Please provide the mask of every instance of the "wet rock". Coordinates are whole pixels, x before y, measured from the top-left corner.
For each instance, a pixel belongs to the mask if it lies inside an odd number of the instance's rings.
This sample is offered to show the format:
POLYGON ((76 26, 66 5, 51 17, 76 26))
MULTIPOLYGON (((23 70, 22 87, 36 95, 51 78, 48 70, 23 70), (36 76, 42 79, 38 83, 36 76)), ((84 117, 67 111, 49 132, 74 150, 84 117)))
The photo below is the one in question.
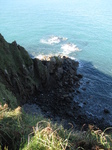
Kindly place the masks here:
POLYGON ((82 103, 85 105, 88 103, 86 102, 82 103))
POLYGON ((61 79, 63 74, 63 68, 61 67, 60 66, 57 70, 57 75, 59 79, 61 79))
POLYGON ((94 117, 94 115, 90 112, 86 111, 87 115, 88 115, 92 117, 94 117))
POLYGON ((38 116, 38 115, 42 114, 42 112, 40 108, 40 107, 35 104, 24 104, 22 107, 26 113, 27 113, 38 116))
POLYGON ((74 81, 79 81, 79 78, 76 76, 74 76, 74 81))
POLYGON ((76 82, 75 85, 76 88, 79 88, 80 87, 80 83, 76 82))
POLYGON ((64 98, 68 98, 69 96, 69 94, 67 94, 63 95, 64 98))
POLYGON ((105 114, 109 114, 111 112, 106 108, 105 107, 104 112, 105 114))
POLYGON ((78 78, 82 78, 84 76, 80 74, 77 75, 78 78))
POLYGON ((72 111, 68 111, 67 114, 69 117, 74 117, 74 115, 72 111))
POLYGON ((91 82, 89 80, 85 83, 89 84, 91 82))
POLYGON ((79 90, 75 91, 79 94, 81 93, 79 90))
POLYGON ((84 87, 81 89, 84 91, 87 89, 84 87))
POLYGON ((83 108, 84 104, 83 103, 79 103, 78 107, 79 106, 81 108, 83 108))

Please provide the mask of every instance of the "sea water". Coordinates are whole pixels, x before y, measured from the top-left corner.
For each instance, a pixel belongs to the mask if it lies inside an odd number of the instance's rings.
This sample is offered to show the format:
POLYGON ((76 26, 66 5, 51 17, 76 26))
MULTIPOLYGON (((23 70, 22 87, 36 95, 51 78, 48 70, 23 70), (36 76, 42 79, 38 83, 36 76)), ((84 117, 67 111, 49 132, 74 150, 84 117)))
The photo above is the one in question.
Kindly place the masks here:
POLYGON ((92 1, 84 0, 64 0, 66 1, 58 0, 40 0, 42 1, 36 0, 15 0, 17 1, 11 0, 0 0, 0 31, 6 39, 10 42, 16 40, 20 44, 24 46, 28 51, 30 53, 34 55, 43 54, 49 54, 64 53, 62 48, 64 44, 66 44, 64 47, 65 54, 72 56, 80 60, 84 60, 92 63, 94 67, 104 73, 112 76, 112 43, 111 45, 112 39, 112 10, 111 8, 112 4, 112 0, 90 0, 92 1), (67 44, 75 44, 80 51, 77 52, 73 45, 71 47, 67 44), (58 39, 58 37, 62 38, 64 39, 58 39))
POLYGON ((79 71, 84 75, 84 81, 88 80, 91 81, 86 92, 82 92, 82 99, 90 99, 90 97, 95 104, 100 98, 100 102, 107 101, 109 102, 108 109, 112 102, 112 39, 112 0, 49 0, 4 0, 0 0, 0 31, 7 41, 10 42, 16 40, 18 44, 24 46, 29 53, 35 57, 45 55, 57 55, 62 54, 76 59, 80 62, 79 71))

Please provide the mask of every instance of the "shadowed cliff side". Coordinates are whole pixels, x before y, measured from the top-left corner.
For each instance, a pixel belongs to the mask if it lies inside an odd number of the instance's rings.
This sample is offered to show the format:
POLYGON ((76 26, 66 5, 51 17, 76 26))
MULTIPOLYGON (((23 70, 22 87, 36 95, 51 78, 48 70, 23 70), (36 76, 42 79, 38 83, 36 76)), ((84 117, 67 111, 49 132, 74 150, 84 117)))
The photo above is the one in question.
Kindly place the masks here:
MULTIPOLYGON (((0 33, 0 130, 0 149, 18 150, 21 149, 57 149, 84 149, 99 149, 107 147, 111 148, 111 139, 109 135, 105 134, 99 128, 95 128, 91 124, 88 131, 74 132, 73 128, 74 129, 79 126, 83 129, 86 127, 85 124, 94 123, 99 126, 99 119, 94 117, 88 118, 85 112, 85 108, 83 109, 84 105, 88 107, 87 103, 80 103, 81 100, 77 99, 73 101, 73 97, 75 96, 81 95, 81 87, 84 91, 87 89, 82 88, 81 80, 82 75, 77 73, 78 62, 74 61, 67 57, 63 56, 44 56, 42 60, 36 59, 31 59, 29 55, 26 50, 15 42, 11 43, 7 43, 0 33), (64 125, 64 127, 69 128, 69 130, 64 130, 62 126, 59 125, 60 123, 64 125), (52 123, 46 120, 43 116, 52 120, 52 123), (53 121, 57 123, 53 125, 53 121), (108 138, 109 142, 105 142, 108 138), (50 143, 47 147, 46 143, 50 143), (102 138, 105 140, 102 143, 102 138), (17 105, 22 105, 22 109, 20 106, 17 105), (97 133, 100 131, 99 136, 97 133), (28 138, 28 145, 27 142, 27 136, 28 138), (42 143, 39 142, 42 141, 42 143)), ((100 123, 103 125, 103 122, 100 123)))
MULTIPOLYGON (((34 73, 33 62, 24 48, 16 44, 18 43, 15 42, 11 43, 12 44, 6 42, 3 37, 4 36, 0 35, 0 63, 0 82, 5 85, 5 87, 15 95, 20 102, 21 102, 26 99, 31 95, 34 93, 35 88, 38 88, 38 83, 36 82, 34 82, 34 73)), ((8 102, 9 104, 10 102, 10 101, 8 102)), ((7 101, 7 99, 5 100, 7 101)))
MULTIPOLYGON (((4 89, 8 89, 6 90, 13 96, 15 96, 20 104, 23 104, 31 100, 35 95, 39 94, 40 91, 44 90, 48 90, 61 88, 61 92, 63 95, 63 90, 65 94, 65 88, 63 87, 66 87, 66 91, 69 92, 69 91, 74 86, 74 83, 77 83, 82 75, 77 75, 77 71, 78 63, 71 59, 64 56, 62 58, 61 56, 47 57, 43 58, 43 60, 36 59, 31 59, 27 51, 22 47, 15 42, 9 43, 5 41, 4 37, 0 34, 0 84, 4 86, 4 89)), ((3 94, 3 91, 1 91, 0 98, 3 103, 6 102, 10 105, 10 98, 9 94, 3 94)))

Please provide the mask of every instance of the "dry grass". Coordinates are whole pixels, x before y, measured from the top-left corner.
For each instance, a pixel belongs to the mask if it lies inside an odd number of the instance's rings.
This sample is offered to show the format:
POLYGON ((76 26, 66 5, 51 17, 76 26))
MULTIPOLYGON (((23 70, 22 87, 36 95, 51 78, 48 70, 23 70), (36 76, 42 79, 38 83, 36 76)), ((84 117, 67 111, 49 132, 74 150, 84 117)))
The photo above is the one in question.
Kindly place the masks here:
POLYGON ((18 149, 23 150, 112 150, 112 128, 108 128, 103 131, 91 125, 89 125, 89 127, 88 131, 73 131, 72 127, 68 130, 64 129, 62 125, 53 124, 53 123, 47 120, 47 122, 42 116, 38 117, 34 117, 24 113, 19 105, 16 109, 12 110, 9 108, 7 104, 2 105, 4 106, 0 105, 0 143, 1 147, 0 149, 9 150, 7 149, 16 150, 18 149))
POLYGON ((105 133, 105 132, 107 129, 103 132, 97 128, 96 128, 93 126, 89 125, 89 127, 88 131, 75 131, 71 129, 69 130, 65 130, 62 126, 58 126, 57 128, 49 122, 42 121, 36 124, 38 125, 36 126, 31 134, 29 134, 28 139, 28 143, 25 147, 24 150, 110 150, 112 149, 111 140, 112 142, 111 135, 105 133), (46 123, 46 127, 45 125, 46 123))
POLYGON ((35 128, 34 128, 32 133, 30 135, 29 133, 28 139, 28 143, 26 147, 25 146, 24 150, 32 150, 30 149, 39 150, 66 150, 69 146, 68 140, 69 138, 69 133, 68 135, 65 139, 63 136, 63 138, 59 135, 58 131, 59 131, 61 127, 55 129, 54 127, 53 129, 53 125, 49 122, 43 121, 39 121, 41 122, 38 122, 35 128), (34 135, 33 137, 31 136, 34 135))
POLYGON ((33 131, 33 129, 32 127, 36 125, 36 122, 41 120, 42 118, 42 116, 38 117, 38 118, 30 116, 30 115, 25 114, 22 110, 20 106, 13 110, 10 109, 7 104, 2 105, 4 106, 0 105, 0 145, 4 147, 4 146, 8 146, 9 149, 15 149, 15 150, 19 148, 21 143, 21 145, 24 144, 26 142, 27 136, 29 133, 33 131))

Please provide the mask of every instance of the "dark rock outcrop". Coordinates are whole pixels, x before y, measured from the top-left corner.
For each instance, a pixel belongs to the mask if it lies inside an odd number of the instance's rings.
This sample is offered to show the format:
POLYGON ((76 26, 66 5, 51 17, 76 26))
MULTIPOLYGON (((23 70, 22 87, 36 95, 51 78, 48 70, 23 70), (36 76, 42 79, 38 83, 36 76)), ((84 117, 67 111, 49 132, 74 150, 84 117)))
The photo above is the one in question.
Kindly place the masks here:
POLYGON ((15 42, 11 43, 11 44, 6 42, 3 37, 4 36, 0 35, 0 62, 1 60, 0 67, 0 82, 5 85, 8 90, 12 91, 20 102, 21 103, 27 99, 29 99, 30 95, 32 95, 34 92, 37 87, 38 89, 38 84, 39 83, 35 82, 34 72, 34 68, 33 61, 30 57, 26 50, 15 42))
MULTIPOLYGON (((36 58, 32 59, 26 50, 15 42, 11 43, 6 42, 2 35, 0 33, 0 103, 7 103, 11 107, 16 104, 15 100, 16 98, 18 102, 21 106, 26 103, 38 105, 46 116, 55 120, 57 118, 61 120, 63 119, 69 121, 74 124, 75 123, 80 126, 86 123, 88 124, 90 123, 99 124, 99 120, 94 118, 90 112, 88 116, 83 112, 83 108, 86 104, 86 102, 77 103, 74 98, 73 102, 73 97, 82 92, 79 88, 81 83, 79 82, 83 75, 77 73, 78 62, 75 61, 67 57, 63 56, 53 56, 45 57, 41 60, 36 58), (9 101, 13 99, 13 102, 9 101)), ((106 115, 110 114, 110 111, 105 107, 103 113, 106 115)), ((86 87, 81 89, 85 92, 86 87)), ((89 84, 89 80, 87 83, 89 84)))
POLYGON ((40 96, 41 91, 42 91, 48 94, 49 90, 56 98, 58 102, 62 100, 70 99, 69 93, 72 93, 74 90, 74 85, 78 82, 82 75, 78 75, 77 72, 78 62, 74 61, 67 57, 63 56, 58 56, 46 57, 45 56, 43 60, 35 59, 31 59, 31 58, 26 50, 15 42, 15 41, 10 44, 11 43, 6 42, 2 35, 0 33, 0 62, 1 60, 0 67, 0 82, 5 85, 7 89, 13 93, 21 104, 32 101, 32 97, 36 97, 40 96))

